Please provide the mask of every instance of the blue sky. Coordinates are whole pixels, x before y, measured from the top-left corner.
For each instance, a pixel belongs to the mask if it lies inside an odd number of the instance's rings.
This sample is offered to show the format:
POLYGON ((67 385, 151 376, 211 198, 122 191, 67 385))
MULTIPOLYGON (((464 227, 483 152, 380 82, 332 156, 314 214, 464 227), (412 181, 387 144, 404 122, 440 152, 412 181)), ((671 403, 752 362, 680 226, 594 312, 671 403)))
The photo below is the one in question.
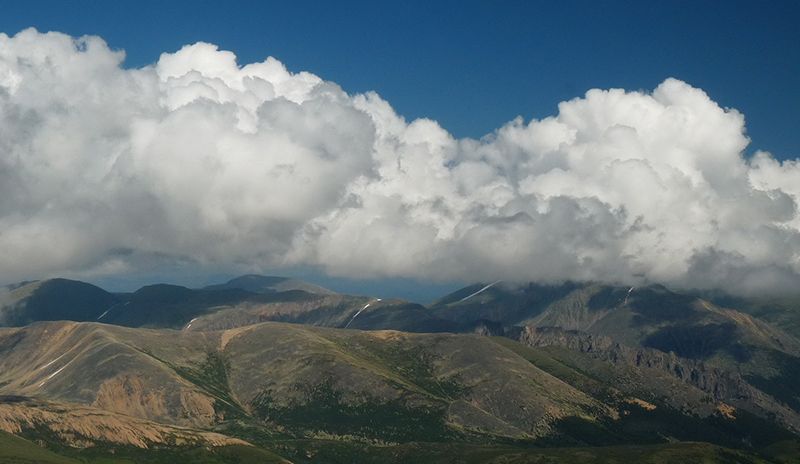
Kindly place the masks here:
MULTIPOLYGON (((734 108, 744 115, 749 146, 742 151, 748 159, 758 150, 769 151, 776 160, 793 160, 800 156, 800 116, 797 85, 800 80, 800 3, 792 1, 672 1, 668 2, 596 1, 290 2, 68 1, 3 1, 0 31, 11 36, 30 26, 41 32, 58 31, 74 37, 97 35, 113 50, 125 50, 124 69, 136 69, 157 63, 163 53, 175 53, 184 46, 202 41, 234 53, 240 66, 275 57, 292 73, 308 72, 339 85, 349 96, 374 91, 408 122, 429 117, 456 139, 484 137, 521 115, 526 123, 559 114, 559 103, 583 97, 588 90, 617 88, 649 94, 670 77, 703 91, 722 108, 734 108)), ((520 271, 494 267, 449 274, 440 281, 429 278, 438 265, 422 259, 433 270, 416 275, 401 258, 384 267, 367 260, 345 263, 333 253, 328 257, 298 260, 288 269, 265 263, 261 269, 307 278, 343 291, 428 300, 474 279, 491 280, 513 276, 520 271), (359 266, 373 266, 372 270, 356 271, 359 266)), ((699 250, 693 256, 677 258, 689 263, 681 272, 646 264, 626 265, 615 279, 625 281, 638 274, 679 284, 695 279, 692 273, 714 265, 731 277, 703 285, 761 285, 769 278, 787 286, 799 281, 795 260, 783 262, 766 252, 754 257, 735 247, 746 233, 738 231, 728 238, 686 239, 699 250)), ((112 265, 78 254, 59 263, 34 267, 23 276, 34 278, 60 272, 122 288, 159 278, 195 285, 238 273, 222 264, 196 274, 187 273, 186 256, 177 255, 162 266, 135 266, 120 274, 97 271, 112 265)), ((762 180, 775 206, 765 207, 753 199, 752 211, 775 210, 775 216, 763 221, 770 229, 791 221, 782 202, 791 196, 792 174, 764 168, 750 176, 750 183, 762 180)), ((160 236, 139 232, 135 239, 108 244, 109 262, 142 252, 148 262, 170 253, 168 245, 151 245, 160 236), (147 242, 146 251, 136 249, 139 242, 147 242)), ((610 205, 609 214, 636 210, 636 204, 614 204, 616 196, 571 190, 556 193, 581 198, 598 198, 610 205)), ((557 272, 524 274, 525 278, 561 279, 580 268, 551 257, 557 272)), ((597 250, 578 252, 564 244, 573 263, 606 262, 597 250)), ((514 206, 520 199, 505 203, 502 221, 524 213, 543 224, 550 220, 514 206)), ((465 252, 464 235, 443 249, 454 255, 481 256, 476 250, 465 252)), ((520 180, 501 163, 491 166, 517 187, 520 180)), ((323 227, 309 216, 291 227, 323 227)), ((611 245, 595 237, 604 249, 626 249, 631 243, 611 245)), ((793 235, 774 240, 793 249, 796 240, 793 235)), ((484 214, 497 197, 469 213, 484 214)), ((401 236, 424 232, 388 228, 401 236)), ((723 217, 752 214, 744 207, 723 217)), ((703 224, 718 224, 723 219, 703 217, 703 224)), ((528 260, 549 255, 528 250, 528 260)), ((78 226, 58 222, 53 231, 78 226)), ((529 231, 529 235, 546 234, 548 228, 529 231)), ((452 205, 474 198, 466 193, 452 205)), ((447 213, 436 226, 446 229, 447 213)), ((473 155, 446 164, 448 169, 473 155)), ((416 218, 432 212, 427 210, 409 215, 416 218)), ((715 195, 731 191, 714 186, 715 195)), ((419 250, 420 256, 435 254, 432 250, 419 250)), ((264 249, 261 253, 269 257, 276 249, 264 249)), ((653 217, 654 224, 673 220, 653 217)), ((734 156, 740 142, 731 141, 734 156)), ((594 270, 581 278, 597 278, 594 270)), ((211 262, 222 259, 215 255, 206 258, 211 262)))
POLYGON ((261 61, 271 55, 282 61, 291 72, 308 71, 340 85, 348 94, 375 90, 408 119, 427 117, 436 120, 456 137, 480 138, 520 114, 526 119, 553 116, 559 102, 578 97, 591 88, 651 89, 670 76, 705 90, 720 106, 736 108, 745 115, 752 148, 766 150, 781 158, 797 158, 800 144, 800 103, 796 86, 800 79, 800 27, 800 3, 793 1, 680 1, 658 2, 624 1, 486 1, 398 2, 374 1, 313 2, 105 1, 4 1, 0 30, 11 35, 26 27, 64 32, 74 36, 99 35, 113 48, 125 50, 129 68, 153 64, 163 52, 174 52, 184 45, 204 40, 236 54, 241 64, 261 61))

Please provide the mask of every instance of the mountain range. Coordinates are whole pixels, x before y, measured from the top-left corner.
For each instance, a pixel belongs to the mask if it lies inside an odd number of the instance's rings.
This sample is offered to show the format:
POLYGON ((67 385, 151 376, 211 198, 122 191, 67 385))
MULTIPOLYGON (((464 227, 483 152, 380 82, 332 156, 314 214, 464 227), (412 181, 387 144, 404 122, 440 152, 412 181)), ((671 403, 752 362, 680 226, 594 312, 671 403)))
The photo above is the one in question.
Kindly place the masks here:
POLYGON ((656 285, 638 288, 571 282, 554 285, 494 283, 475 283, 425 306, 404 300, 342 294, 295 279, 249 275, 197 290, 163 283, 129 293, 112 293, 83 282, 59 279, 8 285, 0 295, 0 425, 0 462, 252 462, 365 463, 446 462, 800 462, 800 344, 797 324, 800 307, 791 299, 744 299, 717 293, 681 293, 656 285))

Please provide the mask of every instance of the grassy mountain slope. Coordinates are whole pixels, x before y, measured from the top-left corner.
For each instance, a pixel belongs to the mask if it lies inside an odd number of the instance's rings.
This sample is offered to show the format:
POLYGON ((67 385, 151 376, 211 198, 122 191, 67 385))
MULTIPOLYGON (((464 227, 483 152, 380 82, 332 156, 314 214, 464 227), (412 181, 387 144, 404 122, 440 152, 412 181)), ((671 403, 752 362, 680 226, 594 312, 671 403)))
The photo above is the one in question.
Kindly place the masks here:
POLYGON ((17 286, 9 307, 33 310, 70 293, 63 288, 79 288, 98 302, 73 311, 76 317, 113 323, 39 322, 22 327, 0 329, 0 396, 0 430, 12 431, 67 457, 87 462, 123 459, 135 462, 280 462, 274 452, 297 462, 450 462, 456 457, 464 462, 623 462, 677 462, 681 460, 717 462, 792 462, 800 452, 793 430, 800 430, 800 356, 800 341, 755 317, 656 286, 638 289, 582 284, 512 287, 499 284, 470 286, 426 308, 406 301, 293 290, 270 291, 268 279, 246 278, 225 288, 198 290, 169 285, 153 285, 103 301, 104 294, 68 281, 48 290, 45 282, 17 286), (454 332, 469 326, 482 333, 500 333, 523 342, 465 334, 351 330, 400 328, 415 332, 454 332), (143 444, 159 453, 142 454, 143 444), (249 447, 230 436, 258 445, 249 447))
POLYGON ((283 429, 296 436, 347 435, 366 440, 405 441, 434 437, 447 438, 481 435, 488 437, 531 438, 548 434, 554 421, 573 415, 589 419, 615 414, 611 410, 485 338, 477 336, 436 335, 413 335, 397 332, 361 332, 274 323, 265 323, 222 332, 197 332, 135 329, 92 323, 53 322, 0 331, 0 394, 37 396, 85 404, 162 423, 210 428, 225 425, 232 419, 262 424, 268 429, 283 429))
MULTIPOLYGON (((413 443, 439 442, 476 463, 479 456, 505 462, 573 456, 575 451, 528 451, 529 446, 544 447, 655 444, 673 440, 700 440, 753 452, 795 437, 790 432, 720 402, 702 390, 683 384, 675 386, 664 381, 671 378, 608 365, 578 352, 528 348, 518 343, 476 335, 414 334, 392 331, 365 332, 269 322, 220 331, 201 332, 128 328, 94 323, 49 322, 0 330, 0 394, 38 396, 39 400, 13 400, 0 408, 0 428, 39 440, 44 435, 78 447, 87 441, 139 447, 116 436, 148 437, 149 442, 171 449, 180 436, 186 450, 202 438, 235 436, 298 462, 349 462, 332 459, 332 455, 386 458, 379 462, 408 462, 416 448, 430 462, 448 462, 434 448, 413 443), (193 429, 176 429, 175 425, 190 425, 193 429), (208 435, 197 428, 225 435, 208 435)), ((669 447, 590 452, 594 456, 663 456, 681 452, 669 447)), ((721 457, 727 450, 700 444, 687 455, 721 457)), ((729 455, 738 459, 746 454, 731 451, 729 455)))
MULTIPOLYGON (((389 447, 368 446, 318 440, 295 440, 290 442, 278 442, 274 445, 296 462, 330 463, 357 462, 365 464, 433 464, 458 462, 468 464, 509 464, 586 462, 614 464, 624 462, 663 464, 683 464, 689 462, 702 462, 728 464, 760 464, 769 462, 751 454, 704 443, 685 443, 637 446, 591 448, 527 449, 498 445, 481 445, 416 443, 389 447)), ((212 448, 198 447, 142 449, 116 446, 101 446, 82 449, 72 449, 55 446, 63 456, 44 449, 33 443, 0 430, 0 464, 75 464, 79 462, 91 464, 153 464, 183 462, 202 464, 246 463, 251 464, 281 464, 289 461, 257 447, 234 445, 212 448)), ((772 462, 791 462, 787 460, 776 460, 772 462)), ((779 457, 782 450, 775 450, 779 457)))
POLYGON ((225 352, 231 354, 231 385, 237 396, 258 417, 276 421, 288 428, 297 427, 298 433, 311 422, 320 429, 308 432, 352 436, 389 441, 445 440, 473 434, 493 437, 530 438, 547 434, 553 422, 561 418, 574 415, 589 419, 614 414, 601 404, 538 369, 483 337, 447 335, 415 335, 398 332, 373 332, 345 331, 274 324, 264 324, 224 333, 225 352), (274 342, 268 345, 258 342, 266 338, 274 342))
POLYGON ((352 463, 367 464, 571 464, 577 463, 608 464, 634 463, 639 464, 683 464, 692 463, 715 464, 763 464, 792 463, 795 455, 787 455, 784 460, 772 460, 772 456, 758 456, 750 453, 709 444, 692 442, 646 445, 556 448, 522 448, 513 446, 477 444, 414 443, 389 447, 367 446, 317 440, 298 440, 278 444, 285 455, 295 463, 336 464, 352 463))
POLYGON ((48 451, 29 441, 6 432, 0 430, 0 463, 5 464, 76 464, 79 462, 48 451))
POLYGON ((141 344, 163 345, 184 363, 203 355, 204 341, 195 337, 174 337, 164 332, 130 329, 91 323, 60 322, 40 322, 20 329, 3 329, 0 334, 0 393, 42 397, 88 404, 108 410, 177 425, 204 426, 213 422, 215 417, 213 401, 204 391, 175 373, 170 366, 151 356, 141 344), (142 343, 136 344, 123 341, 132 337, 142 343))

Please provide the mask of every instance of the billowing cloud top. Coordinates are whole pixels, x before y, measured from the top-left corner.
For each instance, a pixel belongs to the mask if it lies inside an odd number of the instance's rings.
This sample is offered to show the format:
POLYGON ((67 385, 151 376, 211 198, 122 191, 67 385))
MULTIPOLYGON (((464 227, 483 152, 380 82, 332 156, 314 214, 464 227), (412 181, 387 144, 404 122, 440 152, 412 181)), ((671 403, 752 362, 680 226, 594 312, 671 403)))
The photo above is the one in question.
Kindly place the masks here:
POLYGON ((745 161, 744 117, 734 110, 720 108, 703 91, 669 78, 651 93, 596 90, 559 106, 557 116, 527 123, 518 118, 480 140, 454 138, 434 121, 422 119, 408 123, 375 93, 350 96, 334 84, 307 73, 292 74, 276 59, 240 67, 233 54, 204 43, 187 46, 144 69, 123 69, 124 53, 113 51, 98 37, 77 38, 29 29, 12 37, 0 34, 0 273, 8 280, 75 271, 99 274, 123 273, 161 264, 180 262, 209 268, 252 269, 297 265, 317 266, 334 275, 354 277, 397 276, 471 281, 575 279, 625 283, 648 281, 691 287, 720 287, 741 292, 800 288, 800 217, 796 208, 800 189, 800 164, 796 161, 779 162, 764 152, 745 161))

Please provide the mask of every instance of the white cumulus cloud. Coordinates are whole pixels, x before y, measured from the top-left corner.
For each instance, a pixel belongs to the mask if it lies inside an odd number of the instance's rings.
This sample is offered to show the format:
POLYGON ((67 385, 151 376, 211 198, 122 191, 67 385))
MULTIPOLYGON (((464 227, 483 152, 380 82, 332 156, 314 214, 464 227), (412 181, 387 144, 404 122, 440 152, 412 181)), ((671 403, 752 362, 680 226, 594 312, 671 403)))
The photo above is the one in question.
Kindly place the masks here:
POLYGON ((275 58, 241 67, 232 53, 202 42, 162 55, 157 64, 137 70, 121 67, 125 56, 96 37, 78 38, 28 29, 12 37, 0 35, 0 274, 11 280, 72 272, 114 275, 178 263, 193 267, 246 270, 300 265, 318 267, 333 275, 353 277, 393 276, 466 281, 581 279, 623 283, 652 282, 747 292, 800 289, 800 161, 778 161, 763 151, 745 160, 745 118, 735 110, 722 108, 702 91, 676 79, 668 79, 650 93, 593 89, 580 98, 559 104, 557 116, 526 122, 518 118, 480 140, 456 139, 431 119, 406 121, 375 93, 349 95, 335 84, 308 73, 291 73, 275 58))

